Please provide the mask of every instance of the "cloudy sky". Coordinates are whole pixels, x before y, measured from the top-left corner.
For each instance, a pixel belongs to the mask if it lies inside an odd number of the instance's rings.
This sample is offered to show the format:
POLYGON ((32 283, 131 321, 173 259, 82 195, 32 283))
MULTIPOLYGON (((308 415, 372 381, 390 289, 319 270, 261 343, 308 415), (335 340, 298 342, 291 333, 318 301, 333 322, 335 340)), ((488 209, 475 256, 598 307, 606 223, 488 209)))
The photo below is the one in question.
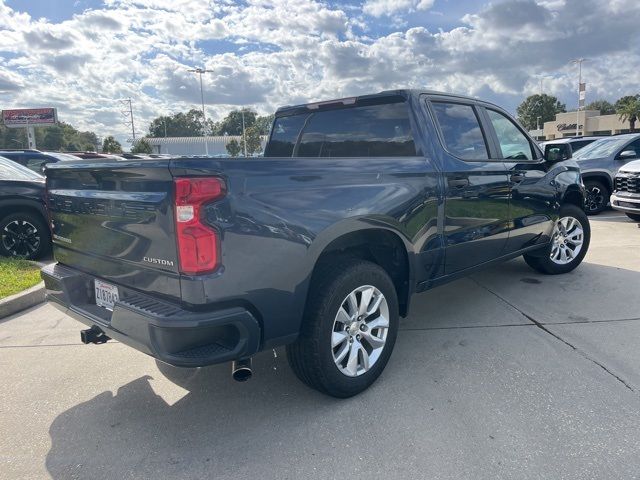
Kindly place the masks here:
POLYGON ((281 105, 369 93, 391 88, 423 87, 472 95, 493 101, 512 111, 526 95, 539 92, 542 77, 544 92, 555 94, 571 108, 576 105, 577 69, 568 63, 575 57, 587 57, 583 72, 588 85, 587 101, 599 98, 614 100, 622 95, 640 92, 640 4, 639 0, 477 0, 341 0, 335 2, 306 0, 218 0, 0 0, 0 108, 57 106, 60 119, 103 136, 112 134, 124 141, 128 135, 118 99, 132 97, 137 125, 144 134, 150 120, 158 115, 184 110, 200 104, 198 78, 186 70, 199 65, 213 71, 204 77, 206 114, 218 119, 232 108, 245 105, 267 114, 281 105))

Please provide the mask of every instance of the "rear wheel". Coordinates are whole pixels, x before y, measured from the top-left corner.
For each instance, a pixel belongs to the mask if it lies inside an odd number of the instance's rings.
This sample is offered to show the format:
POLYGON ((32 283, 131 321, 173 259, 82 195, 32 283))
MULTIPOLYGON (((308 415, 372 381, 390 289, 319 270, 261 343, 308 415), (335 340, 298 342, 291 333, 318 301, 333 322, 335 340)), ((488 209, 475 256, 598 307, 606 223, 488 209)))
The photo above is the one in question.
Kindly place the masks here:
POLYGON ((45 221, 40 215, 30 212, 20 212, 6 216, 0 220, 0 255, 30 259, 38 259, 49 253, 51 246, 51 238, 49 230, 45 221))
POLYGON ((640 214, 637 214, 625 212, 628 217, 633 220, 636 221, 640 222, 640 214))
POLYGON ((585 212, 589 215, 595 215, 605 210, 609 202, 610 193, 607 187, 601 182, 597 180, 586 180, 585 185, 586 194, 585 201, 585 212))
POLYGON ((345 398, 358 394, 370 386, 378 377, 385 367, 394 347, 399 321, 397 294, 393 282, 385 271, 376 264, 358 259, 335 258, 330 262, 320 266, 309 292, 309 299, 299 339, 287 347, 288 361, 294 372, 305 384, 333 397, 345 398))
POLYGON ((566 273, 576 268, 582 261, 587 252, 590 241, 590 228, 589 221, 584 211, 574 205, 564 205, 560 210, 559 217, 554 226, 551 243, 541 252, 533 254, 525 254, 524 258, 528 265, 540 272, 546 274, 557 274, 566 273))

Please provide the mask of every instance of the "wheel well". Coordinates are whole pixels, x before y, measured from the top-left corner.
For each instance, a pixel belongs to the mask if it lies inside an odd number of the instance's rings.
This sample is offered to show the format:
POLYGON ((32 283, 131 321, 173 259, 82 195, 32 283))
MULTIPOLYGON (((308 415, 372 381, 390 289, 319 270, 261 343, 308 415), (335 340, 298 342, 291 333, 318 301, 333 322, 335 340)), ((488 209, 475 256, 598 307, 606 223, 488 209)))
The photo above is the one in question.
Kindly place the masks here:
POLYGON ((584 208, 584 198, 581 192, 577 190, 569 190, 565 195, 563 199, 564 203, 572 204, 580 208, 584 208))
POLYGON ((592 173, 594 174, 582 174, 583 182, 591 180, 595 180, 600 182, 604 184, 607 189, 611 192, 613 190, 613 186, 611 180, 608 175, 604 174, 592 173))
POLYGON ((37 207, 28 205, 4 205, 0 207, 0 220, 7 216, 11 214, 17 213, 26 212, 39 216, 47 225, 47 219, 43 214, 37 207))
POLYGON ((370 229, 350 233, 336 239, 325 248, 318 259, 314 268, 314 274, 319 264, 326 261, 331 257, 337 255, 348 255, 375 263, 384 269, 391 278, 395 286, 399 301, 400 315, 404 317, 408 312, 410 290, 409 285, 409 262, 406 247, 400 238, 395 234, 387 230, 377 229, 370 229))

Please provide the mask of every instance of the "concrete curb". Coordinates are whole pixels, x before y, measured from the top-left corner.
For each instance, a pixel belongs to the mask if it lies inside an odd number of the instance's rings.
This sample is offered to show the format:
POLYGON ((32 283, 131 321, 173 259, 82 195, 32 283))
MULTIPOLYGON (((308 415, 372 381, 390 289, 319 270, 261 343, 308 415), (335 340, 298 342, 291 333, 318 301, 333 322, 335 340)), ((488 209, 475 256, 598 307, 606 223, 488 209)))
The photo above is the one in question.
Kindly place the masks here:
POLYGON ((45 289, 44 282, 41 282, 36 285, 28 289, 0 300, 0 319, 4 318, 44 302, 45 298, 45 289))

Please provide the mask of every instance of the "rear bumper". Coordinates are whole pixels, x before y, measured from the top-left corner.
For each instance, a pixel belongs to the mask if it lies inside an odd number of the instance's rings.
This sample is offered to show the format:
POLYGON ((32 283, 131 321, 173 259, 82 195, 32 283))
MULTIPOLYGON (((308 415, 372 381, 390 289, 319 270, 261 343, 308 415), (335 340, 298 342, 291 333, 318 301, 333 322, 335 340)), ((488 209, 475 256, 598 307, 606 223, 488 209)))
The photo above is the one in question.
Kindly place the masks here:
POLYGON ((640 195, 636 194, 621 194, 613 193, 610 198, 612 208, 625 212, 640 214, 640 195))
POLYGON ((247 357, 257 352, 260 344, 261 330, 258 322, 249 311, 241 307, 232 307, 206 312, 197 312, 186 310, 178 304, 163 301, 118 285, 120 297, 112 312, 95 304, 94 295, 94 278, 79 271, 59 264, 53 264, 42 269, 42 276, 45 282, 47 299, 60 310, 87 325, 100 327, 106 335, 169 364, 184 367, 198 367, 247 357))

